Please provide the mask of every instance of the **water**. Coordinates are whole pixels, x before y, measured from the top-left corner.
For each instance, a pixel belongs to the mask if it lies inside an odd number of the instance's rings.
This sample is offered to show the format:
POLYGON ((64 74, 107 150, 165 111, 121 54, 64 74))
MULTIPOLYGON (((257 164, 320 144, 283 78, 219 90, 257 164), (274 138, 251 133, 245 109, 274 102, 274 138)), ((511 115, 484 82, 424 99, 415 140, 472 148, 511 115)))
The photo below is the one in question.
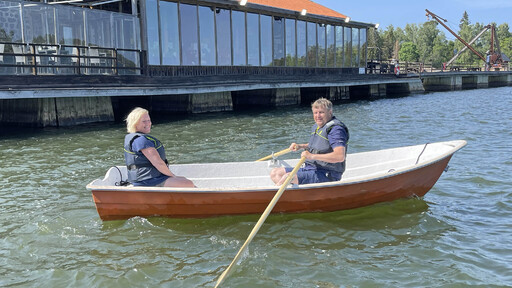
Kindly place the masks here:
MULTIPOLYGON (((512 287, 512 187, 510 177, 512 170, 512 87, 426 94, 394 99, 358 102, 334 106, 335 113, 351 130, 349 153, 455 139, 465 139, 469 144, 453 156, 449 170, 423 199, 402 200, 353 210, 337 212, 270 216, 260 230, 232 274, 225 281, 223 287, 512 287)), ((229 264, 249 234, 260 215, 200 219, 134 218, 124 221, 102 222, 98 217, 90 192, 84 188, 89 181, 103 176, 109 166, 123 164, 122 143, 125 132, 123 123, 110 123, 67 128, 34 130, 2 129, 0 137, 0 287, 211 287, 229 264)), ((291 141, 306 142, 312 119, 309 107, 284 107, 275 110, 190 116, 180 119, 155 119, 152 134, 165 143, 169 159, 176 163, 211 162, 253 160, 287 147, 291 141)))

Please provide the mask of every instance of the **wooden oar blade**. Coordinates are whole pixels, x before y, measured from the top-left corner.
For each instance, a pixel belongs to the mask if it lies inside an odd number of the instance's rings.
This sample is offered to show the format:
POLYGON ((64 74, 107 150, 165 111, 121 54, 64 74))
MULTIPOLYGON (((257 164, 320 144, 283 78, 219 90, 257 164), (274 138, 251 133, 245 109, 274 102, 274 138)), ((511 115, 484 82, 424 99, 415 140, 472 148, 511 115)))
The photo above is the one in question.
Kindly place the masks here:
POLYGON ((285 190, 288 185, 292 180, 306 159, 305 157, 302 157, 298 163, 294 168, 288 175, 284 182, 279 189, 263 213, 251 232, 247 239, 238 252, 228 267, 221 275, 216 283, 215 287, 217 287, 222 283, 234 266, 234 264, 238 261, 240 257, 261 227, 266 219, 285 190))

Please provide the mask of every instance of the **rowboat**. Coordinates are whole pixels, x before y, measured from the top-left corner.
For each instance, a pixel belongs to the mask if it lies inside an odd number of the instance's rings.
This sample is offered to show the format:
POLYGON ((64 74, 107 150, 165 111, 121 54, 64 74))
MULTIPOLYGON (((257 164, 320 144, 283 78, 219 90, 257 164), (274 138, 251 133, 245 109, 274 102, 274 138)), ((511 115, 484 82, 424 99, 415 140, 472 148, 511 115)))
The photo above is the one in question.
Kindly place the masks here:
MULTIPOLYGON (((179 218, 199 218, 225 215, 262 214, 279 187, 272 183, 269 174, 273 167, 294 167, 300 159, 280 159, 274 158, 267 161, 255 162, 237 162, 169 165, 174 174, 186 177, 194 182, 196 188, 150 187, 119 186, 127 177, 127 166, 115 166, 110 168, 103 179, 96 179, 85 187, 91 191, 98 214, 103 221, 110 220, 127 219, 135 216, 146 217, 157 216, 179 218)), ((463 140, 455 140, 349 154, 346 161, 346 170, 341 180, 333 182, 288 186, 284 193, 273 209, 271 213, 325 212, 356 208, 409 197, 422 197, 432 188, 446 168, 453 154, 468 143, 463 140)))

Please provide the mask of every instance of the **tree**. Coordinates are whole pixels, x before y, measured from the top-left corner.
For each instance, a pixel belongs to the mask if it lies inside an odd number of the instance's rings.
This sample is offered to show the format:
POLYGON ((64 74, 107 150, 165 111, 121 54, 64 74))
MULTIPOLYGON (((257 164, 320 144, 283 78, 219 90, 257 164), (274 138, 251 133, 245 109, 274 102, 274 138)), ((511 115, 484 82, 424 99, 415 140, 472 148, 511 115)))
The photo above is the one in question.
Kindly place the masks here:
POLYGON ((411 42, 403 42, 399 51, 399 57, 400 61, 413 62, 417 62, 419 57, 418 49, 417 48, 415 44, 411 42))
POLYGON ((508 37, 504 39, 500 42, 501 48, 500 46, 502 54, 503 53, 510 58, 511 56, 512 58, 512 37, 508 37))
MULTIPOLYGON (((460 29, 458 35, 468 43, 476 34, 469 20, 469 17, 466 11, 465 11, 462 18, 461 18, 459 27, 460 29)), ((475 54, 469 51, 462 54, 457 58, 456 63, 458 64, 471 65, 477 63, 480 59, 475 54)), ((465 45, 458 40, 455 44, 455 50, 460 51, 465 45)), ((477 43, 471 46, 477 46, 477 43)))
POLYGON ((389 25, 386 31, 384 31, 383 36, 383 41, 381 51, 382 49, 382 59, 392 59, 393 57, 393 53, 395 46, 396 39, 393 25, 389 25))
POLYGON ((418 37, 419 27, 415 24, 407 24, 405 28, 404 42, 405 41, 412 42, 413 44, 418 45, 418 37))
POLYGON ((422 62, 426 62, 431 59, 433 49, 435 40, 437 36, 441 34, 440 30, 436 28, 438 24, 436 21, 428 21, 421 25, 418 31, 418 45, 417 43, 419 54, 419 60, 422 62))

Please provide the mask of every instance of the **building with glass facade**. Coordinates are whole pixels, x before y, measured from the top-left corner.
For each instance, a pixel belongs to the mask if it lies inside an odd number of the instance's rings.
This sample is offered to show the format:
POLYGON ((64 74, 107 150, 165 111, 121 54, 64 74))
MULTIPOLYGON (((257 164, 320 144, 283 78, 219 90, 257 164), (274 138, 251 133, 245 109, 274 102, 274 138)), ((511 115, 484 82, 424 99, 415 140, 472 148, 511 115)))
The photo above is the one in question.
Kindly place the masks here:
POLYGON ((181 1, 143 0, 142 4, 143 14, 144 39, 148 54, 148 65, 219 66, 266 66, 289 67, 355 68, 366 67, 367 29, 374 25, 347 21, 348 17, 341 14, 337 17, 309 14, 306 8, 320 6, 309 1, 294 1, 305 4, 303 15, 297 11, 279 8, 279 3, 284 1, 265 1, 275 6, 271 7, 249 2, 244 6, 239 5, 237 1, 200 1, 181 1))
POLYGON ((0 103, 0 123, 16 118, 16 113, 25 113, 20 103, 44 98, 55 103, 35 103, 27 118, 40 114, 49 119, 27 120, 43 122, 42 126, 69 123, 62 111, 71 107, 80 107, 79 121, 91 121, 118 118, 135 104, 150 107, 153 112, 180 112, 191 113, 232 110, 238 107, 291 105, 310 100, 304 97, 328 97, 332 99, 349 99, 349 83, 372 75, 365 75, 367 52, 367 33, 375 24, 357 22, 342 14, 309 0, 54 0, 29 1, 13 0, 0 0, 0 103))
POLYGON ((113 68, 152 66, 246 66, 269 67, 364 68, 366 62, 367 30, 372 24, 348 21, 348 17, 308 0, 287 1, 283 0, 275 1, 254 0, 243 3, 231 0, 193 1, 152 0, 108 1, 75 0, 47 2, 0 0, 0 74, 42 72, 32 67, 56 68, 42 71, 57 74, 79 73, 84 74, 119 74, 139 73, 143 70, 117 69, 113 68), (81 69, 64 69, 80 65, 81 69), (326 15, 312 13, 307 10, 326 15))

